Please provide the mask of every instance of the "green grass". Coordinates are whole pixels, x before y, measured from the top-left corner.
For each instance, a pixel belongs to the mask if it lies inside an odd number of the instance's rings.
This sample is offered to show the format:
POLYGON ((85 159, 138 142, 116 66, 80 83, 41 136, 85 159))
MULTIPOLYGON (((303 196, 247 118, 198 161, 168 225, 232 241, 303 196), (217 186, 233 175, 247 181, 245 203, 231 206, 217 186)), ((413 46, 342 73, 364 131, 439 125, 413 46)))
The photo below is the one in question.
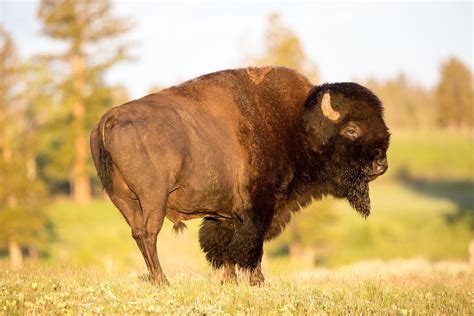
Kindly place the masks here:
MULTIPOLYGON (((379 258, 385 259, 423 257, 434 261, 444 259, 468 260, 467 246, 470 240, 474 238, 474 227, 472 222, 474 217, 473 196, 471 187, 456 188, 452 193, 445 189, 444 195, 429 194, 421 193, 398 181, 380 179, 371 184, 372 214, 365 220, 350 207, 346 201, 327 199, 323 202, 315 202, 309 207, 297 213, 287 229, 281 236, 267 245, 268 251, 273 252, 287 242, 294 226, 298 221, 311 220, 311 214, 321 211, 328 207, 334 216, 333 222, 325 224, 324 228, 327 236, 324 240, 326 250, 318 260, 323 265, 333 267, 348 264, 360 260, 379 258)), ((323 229, 314 222, 305 232, 307 239, 311 240, 312 230, 323 229)), ((314 246, 319 247, 317 242, 314 246)))
MULTIPOLYGON (((420 256, 433 260, 437 260, 445 258, 467 260, 467 244, 474 236, 470 222, 464 219, 450 221, 459 211, 457 205, 448 199, 443 199, 417 194, 398 182, 390 182, 373 183, 371 190, 372 213, 366 221, 357 214, 344 202, 338 201, 334 207, 334 212, 338 215, 338 219, 331 227, 333 232, 332 251, 326 264, 333 266, 371 258, 381 258, 386 259, 402 257, 407 258, 420 256)), ((474 212, 471 208, 469 212, 474 212)))
POLYGON ((415 130, 392 130, 391 142, 388 153, 389 169, 387 173, 384 177, 394 177, 401 173, 408 172, 414 176, 428 178, 467 179, 474 180, 474 143, 473 138, 462 134, 434 129, 425 131, 415 130))
POLYGON ((455 275, 443 273, 429 275, 425 273, 383 277, 372 277, 351 272, 322 272, 310 274, 281 273, 269 276, 266 285, 260 288, 250 286, 242 278, 238 286, 232 284, 221 286, 214 275, 183 272, 171 275, 170 279, 171 285, 163 288, 154 287, 137 275, 108 275, 98 270, 58 267, 54 268, 42 266, 27 267, 20 272, 8 271, 4 263, 0 263, 0 314, 138 314, 148 313, 167 314, 191 314, 195 315, 216 314, 259 314, 263 315, 280 314, 377 314, 403 315, 424 314, 465 315, 474 313, 472 304, 474 279, 472 274, 464 273, 455 275))
MULTIPOLYGON (((53 223, 56 231, 57 239, 51 246, 47 261, 64 263, 82 267, 94 267, 98 266, 115 271, 125 271, 145 269, 143 259, 131 235, 130 229, 119 212, 109 200, 95 200, 87 206, 80 206, 68 200, 60 200, 55 203, 51 212, 53 223)), ((195 220, 187 223, 189 230, 178 236, 172 232, 172 224, 166 220, 158 238, 158 252, 164 254, 160 260, 165 264, 169 264, 178 269, 207 267, 204 257, 200 251, 197 236, 199 221, 195 220), (197 258, 195 266, 185 261, 190 258, 197 258)))

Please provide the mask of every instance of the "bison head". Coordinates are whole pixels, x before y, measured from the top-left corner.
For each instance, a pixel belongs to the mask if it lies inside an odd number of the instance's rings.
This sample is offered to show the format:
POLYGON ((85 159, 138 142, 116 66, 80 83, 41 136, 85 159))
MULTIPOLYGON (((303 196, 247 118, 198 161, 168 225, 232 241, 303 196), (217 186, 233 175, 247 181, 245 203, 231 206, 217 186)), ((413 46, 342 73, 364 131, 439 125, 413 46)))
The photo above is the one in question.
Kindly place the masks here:
POLYGON ((370 203, 368 183, 384 173, 388 167, 386 153, 388 148, 390 135, 383 119, 383 108, 379 99, 368 89, 355 83, 337 83, 333 84, 326 84, 313 88, 304 106, 304 124, 308 149, 319 161, 315 176, 320 178, 325 186, 328 193, 338 198, 346 198, 352 206, 366 218, 370 213, 370 203))

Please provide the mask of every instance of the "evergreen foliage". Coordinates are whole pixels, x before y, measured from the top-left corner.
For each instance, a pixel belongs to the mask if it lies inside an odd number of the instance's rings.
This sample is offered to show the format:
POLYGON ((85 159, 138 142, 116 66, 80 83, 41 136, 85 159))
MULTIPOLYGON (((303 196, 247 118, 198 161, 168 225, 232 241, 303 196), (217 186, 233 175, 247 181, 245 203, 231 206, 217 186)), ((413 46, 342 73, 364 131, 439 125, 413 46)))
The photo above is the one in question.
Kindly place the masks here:
POLYGON ((472 72, 461 61, 456 58, 451 58, 443 63, 440 70, 441 78, 436 90, 436 104, 438 112, 437 121, 441 127, 450 127, 460 129, 467 127, 473 128, 474 123, 474 108, 473 100, 474 94, 472 76, 472 72))
POLYGON ((0 248, 7 248, 14 268, 21 267, 23 249, 30 249, 30 255, 36 255, 38 249, 44 249, 51 235, 51 228, 46 211, 46 193, 44 184, 36 177, 36 158, 35 154, 36 144, 35 138, 37 127, 33 119, 29 114, 31 109, 25 100, 26 86, 22 84, 25 76, 25 69, 18 57, 14 42, 6 31, 0 25, 0 79, 0 132, 0 248))
POLYGON ((57 78, 59 98, 63 108, 57 111, 52 128, 55 132, 51 135, 51 139, 43 156, 46 171, 51 164, 56 166, 50 168, 54 172, 49 176, 63 181, 69 180, 72 195, 75 201, 81 203, 88 203, 91 195, 90 178, 94 173, 88 147, 88 138, 89 132, 100 116, 106 109, 114 104, 113 87, 107 86, 103 80, 104 73, 114 65, 128 58, 127 50, 130 44, 116 39, 131 29, 131 24, 121 18, 114 16, 110 2, 106 0, 83 0, 79 1, 69 0, 42 0, 39 7, 38 15, 43 25, 43 32, 52 38, 67 43, 67 48, 62 54, 50 56, 50 71, 56 68, 62 70, 54 72, 57 78), (63 172, 53 173, 59 169, 63 172))

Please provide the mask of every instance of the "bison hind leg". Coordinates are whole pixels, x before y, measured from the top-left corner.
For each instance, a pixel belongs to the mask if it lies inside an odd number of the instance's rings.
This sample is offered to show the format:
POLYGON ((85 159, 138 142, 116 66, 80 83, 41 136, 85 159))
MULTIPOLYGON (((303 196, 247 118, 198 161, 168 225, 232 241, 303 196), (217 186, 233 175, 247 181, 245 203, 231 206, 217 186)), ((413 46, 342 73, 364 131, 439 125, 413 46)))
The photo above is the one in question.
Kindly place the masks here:
POLYGON ((234 224, 229 220, 217 220, 213 218, 204 218, 199 233, 199 240, 201 248, 206 254, 206 258, 214 268, 218 269, 228 262, 227 249, 235 234, 234 224))

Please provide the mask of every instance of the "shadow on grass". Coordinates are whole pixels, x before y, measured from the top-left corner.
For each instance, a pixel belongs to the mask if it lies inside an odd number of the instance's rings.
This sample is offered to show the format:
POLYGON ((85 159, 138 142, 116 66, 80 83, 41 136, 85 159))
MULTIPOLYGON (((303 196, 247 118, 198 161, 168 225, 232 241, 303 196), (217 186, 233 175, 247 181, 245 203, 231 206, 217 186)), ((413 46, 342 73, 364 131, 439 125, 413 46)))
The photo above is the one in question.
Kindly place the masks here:
POLYGON ((471 230, 474 230, 474 181, 466 179, 462 180, 452 179, 425 179, 421 177, 412 176, 408 171, 402 170, 396 177, 396 179, 414 191, 436 198, 448 199, 456 205, 456 213, 445 215, 445 219, 450 225, 459 221, 467 221, 471 230))

